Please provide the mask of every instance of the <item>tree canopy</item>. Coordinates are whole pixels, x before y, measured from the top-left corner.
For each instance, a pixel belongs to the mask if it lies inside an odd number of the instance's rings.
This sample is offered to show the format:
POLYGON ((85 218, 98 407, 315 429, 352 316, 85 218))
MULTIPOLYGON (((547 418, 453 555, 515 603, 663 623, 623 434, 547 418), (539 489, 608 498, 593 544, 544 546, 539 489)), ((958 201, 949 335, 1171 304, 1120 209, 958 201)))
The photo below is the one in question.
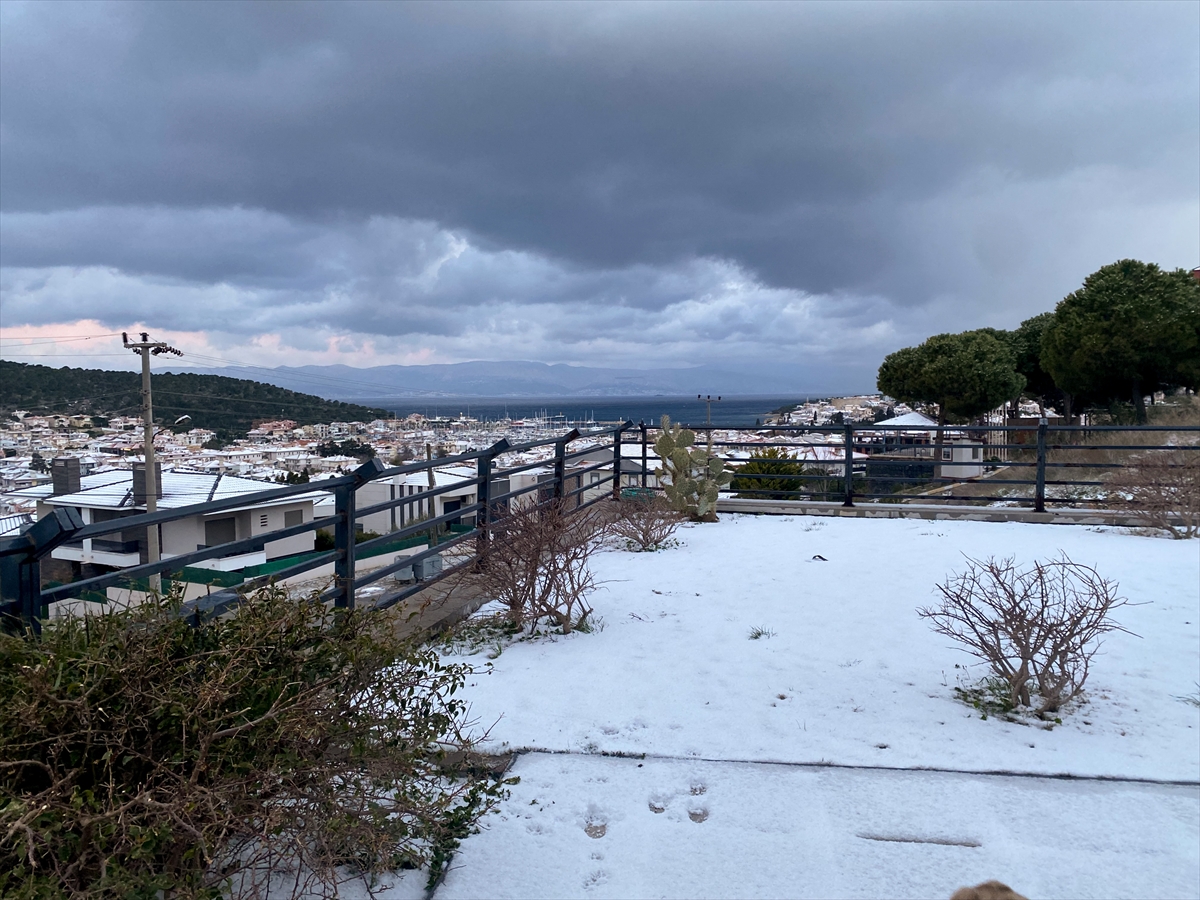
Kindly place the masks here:
POLYGON ((1012 345, 991 328, 954 334, 935 334, 920 345, 899 350, 885 358, 878 372, 877 385, 881 392, 903 402, 937 404, 940 424, 951 418, 969 419, 981 415, 1018 396, 1025 384, 1025 378, 1016 371, 1017 357, 1012 345))
POLYGON ((1054 312, 1046 312, 1023 321, 1015 331, 1007 333, 1016 357, 1016 371, 1025 378, 1026 383, 1023 394, 1044 406, 1047 399, 1060 400, 1065 393, 1056 384, 1053 378, 1041 365, 1041 344, 1044 333, 1054 321, 1054 312))
POLYGON ((1105 266, 1088 277, 1081 288, 1060 301, 1041 341, 1041 364, 1060 388, 1087 401, 1132 400, 1141 423, 1146 421, 1144 395, 1175 387, 1200 388, 1200 284, 1182 269, 1164 273, 1156 264, 1127 259, 1105 266))
POLYGON ((741 465, 731 483, 731 491, 745 492, 746 496, 763 499, 787 499, 792 493, 804 490, 805 482, 800 476, 804 474, 804 465, 784 449, 777 447, 768 447, 755 450, 748 461, 741 465))

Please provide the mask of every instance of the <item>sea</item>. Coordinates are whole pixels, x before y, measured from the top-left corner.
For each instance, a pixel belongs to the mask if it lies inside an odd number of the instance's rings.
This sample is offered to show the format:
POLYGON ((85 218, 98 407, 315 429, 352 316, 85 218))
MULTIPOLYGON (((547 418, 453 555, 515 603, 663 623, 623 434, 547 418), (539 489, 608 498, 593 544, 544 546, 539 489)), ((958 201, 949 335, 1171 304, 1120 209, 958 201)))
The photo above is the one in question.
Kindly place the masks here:
MULTIPOLYGON (((394 398, 362 399, 355 402, 392 411, 400 418, 417 413, 433 418, 468 416, 484 422, 526 418, 559 419, 569 425, 591 422, 606 424, 628 421, 658 424, 664 414, 674 422, 695 425, 706 424, 710 404, 693 396, 640 396, 636 397, 479 398, 398 399, 394 398)), ((711 423, 720 426, 751 426, 761 423, 766 416, 780 408, 822 398, 815 395, 763 396, 741 396, 713 398, 711 405, 711 423)))

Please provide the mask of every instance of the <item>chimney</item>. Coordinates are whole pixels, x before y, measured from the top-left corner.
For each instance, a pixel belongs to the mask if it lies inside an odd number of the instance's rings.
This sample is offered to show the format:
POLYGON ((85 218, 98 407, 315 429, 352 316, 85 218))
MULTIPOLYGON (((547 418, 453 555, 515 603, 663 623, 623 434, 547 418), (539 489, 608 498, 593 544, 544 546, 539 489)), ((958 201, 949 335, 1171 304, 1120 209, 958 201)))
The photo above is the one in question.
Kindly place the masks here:
MULTIPOLYGON (((134 462, 133 467, 133 501, 135 506, 144 506, 146 502, 146 493, 145 462, 134 462)), ((161 499, 163 494, 161 462, 155 461, 155 470, 156 497, 161 499)))
POLYGON ((52 460, 51 468, 53 495, 57 496, 76 493, 81 490, 81 464, 79 458, 73 457, 60 457, 52 460))

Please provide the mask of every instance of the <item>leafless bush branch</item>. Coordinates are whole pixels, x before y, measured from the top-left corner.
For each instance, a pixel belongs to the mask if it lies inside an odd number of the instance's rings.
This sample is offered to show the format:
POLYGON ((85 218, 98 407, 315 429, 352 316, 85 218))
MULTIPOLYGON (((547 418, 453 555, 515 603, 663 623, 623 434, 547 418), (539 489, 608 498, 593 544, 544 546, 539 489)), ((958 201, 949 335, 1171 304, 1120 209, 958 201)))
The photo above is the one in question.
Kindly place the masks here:
POLYGON ((656 496, 648 499, 638 499, 622 500, 612 512, 612 517, 609 527, 611 532, 623 545, 626 549, 641 552, 658 550, 665 546, 685 519, 684 515, 673 508, 665 498, 656 496))
POLYGON ((504 603, 514 624, 524 625, 547 621, 567 633, 585 623, 592 610, 585 599, 597 585, 589 564, 592 553, 600 547, 606 531, 605 515, 595 510, 573 511, 563 499, 512 509, 491 526, 492 537, 480 560, 479 583, 485 594, 504 603))
POLYGON ((1119 507, 1129 511, 1151 527, 1168 533, 1177 540, 1200 536, 1200 448, 1179 448, 1171 450, 1147 452, 1136 458, 1125 468, 1120 470, 1110 482, 1119 507))
POLYGON ((918 615, 931 621, 935 631, 960 643, 990 666, 993 673, 1009 687, 1011 707, 1030 707, 1035 689, 1039 700, 1038 713, 1054 712, 1082 691, 1103 633, 1126 630, 1110 618, 1110 613, 1129 602, 1117 596, 1117 585, 1099 575, 1093 568, 1072 562, 1065 556, 1018 570, 1012 558, 981 561, 968 558, 966 572, 952 576, 937 586, 942 601, 936 607, 918 609, 918 615))

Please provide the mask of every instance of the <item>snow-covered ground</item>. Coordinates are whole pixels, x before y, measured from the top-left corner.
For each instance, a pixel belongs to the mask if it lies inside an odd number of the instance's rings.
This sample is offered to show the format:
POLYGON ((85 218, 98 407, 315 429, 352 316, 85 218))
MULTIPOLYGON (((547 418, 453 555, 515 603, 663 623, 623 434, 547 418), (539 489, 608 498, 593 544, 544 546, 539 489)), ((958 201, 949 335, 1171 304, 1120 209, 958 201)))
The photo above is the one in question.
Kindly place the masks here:
MULTIPOLYGON (((605 587, 592 597, 603 631, 511 643, 468 688, 475 716, 491 730, 492 749, 534 749, 513 768, 523 781, 484 832, 466 841, 437 896, 947 896, 960 885, 999 877, 1030 896, 1200 896, 1200 711, 1194 702, 1200 683, 1200 544, 1076 526, 728 515, 718 524, 683 528, 682 547, 653 554, 605 552, 593 564, 605 587), (915 607, 932 603, 934 584, 963 566, 963 557, 1013 556, 1021 563, 1061 553, 1119 582, 1121 593, 1137 604, 1117 611, 1120 623, 1138 635, 1111 634, 1093 668, 1086 702, 1062 715, 1062 724, 987 719, 955 698, 953 687, 983 675, 968 657, 916 616, 915 607), (1104 776, 1124 781, 1072 781, 977 774, 991 772, 1104 776), (1183 782, 1171 785, 1139 784, 1128 779, 1183 782), (607 754, 646 754, 645 759, 603 757, 607 754), (752 628, 770 633, 752 641, 752 628)), ((408 896, 417 884, 405 878, 393 895, 408 896)))

